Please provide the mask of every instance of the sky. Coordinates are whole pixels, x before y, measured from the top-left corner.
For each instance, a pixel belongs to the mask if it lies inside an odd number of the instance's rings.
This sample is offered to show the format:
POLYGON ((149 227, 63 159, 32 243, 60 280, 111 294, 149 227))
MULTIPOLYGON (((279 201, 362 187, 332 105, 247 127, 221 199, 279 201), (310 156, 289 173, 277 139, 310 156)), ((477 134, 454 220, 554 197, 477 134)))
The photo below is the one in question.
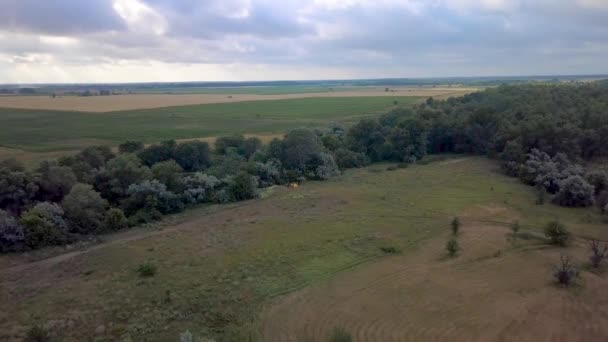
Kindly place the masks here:
POLYGON ((278 80, 477 76, 561 75, 574 74, 607 74, 608 68, 608 0, 186 0, 0 0, 0 83, 156 82, 278 80))

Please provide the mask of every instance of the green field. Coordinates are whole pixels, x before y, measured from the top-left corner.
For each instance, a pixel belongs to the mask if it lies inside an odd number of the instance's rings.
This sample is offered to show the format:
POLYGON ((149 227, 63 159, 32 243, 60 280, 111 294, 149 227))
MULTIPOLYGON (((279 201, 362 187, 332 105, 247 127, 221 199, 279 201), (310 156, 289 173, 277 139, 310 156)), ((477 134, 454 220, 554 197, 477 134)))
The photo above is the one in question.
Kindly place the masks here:
MULTIPOLYGON (((383 253, 380 247, 396 247, 404 263, 412 253, 417 253, 424 242, 447 233, 451 219, 457 214, 462 218, 465 235, 471 225, 493 222, 487 225, 488 233, 496 229, 495 225, 508 225, 516 217, 521 223, 524 231, 539 232, 547 221, 559 217, 579 236, 595 236, 606 239, 608 235, 599 215, 592 209, 565 209, 552 205, 534 206, 534 189, 498 173, 496 163, 481 157, 455 158, 388 172, 385 163, 350 171, 330 181, 305 183, 299 190, 278 187, 268 190, 264 199, 222 206, 202 207, 168 219, 155 228, 142 228, 106 237, 107 245, 70 258, 28 264, 24 261, 38 255, 0 257, 0 289, 3 300, 4 314, 0 314, 0 339, 10 338, 10 334, 37 322, 53 322, 51 330, 60 340, 77 341, 93 339, 113 341, 129 335, 133 341, 176 341, 179 332, 187 330, 223 341, 260 340, 260 312, 280 295, 324 283, 340 274, 347 275, 358 269, 366 269, 391 256, 383 253), (144 261, 158 266, 158 275, 148 278, 139 278, 136 269, 144 261), (5 268, 9 265, 23 264, 26 269, 10 271, 5 268)), ((489 259, 466 259, 473 247, 465 247, 463 262, 470 268, 489 259)), ((443 254, 441 244, 432 253, 439 257, 443 254)), ((504 242, 503 232, 497 238, 504 242)), ((442 265, 439 259, 431 263, 442 265)))
POLYGON ((0 109, 0 146, 21 149, 34 152, 45 152, 78 149, 85 145, 98 144, 118 144, 128 139, 140 140, 148 143, 157 142, 164 139, 180 139, 209 137, 239 133, 260 134, 283 133, 296 127, 324 127, 334 122, 347 125, 365 116, 376 115, 394 107, 394 101, 398 101, 399 107, 415 103, 419 99, 414 97, 354 97, 352 98, 312 98, 199 105, 103 113, 89 113, 33 110, 0 109))

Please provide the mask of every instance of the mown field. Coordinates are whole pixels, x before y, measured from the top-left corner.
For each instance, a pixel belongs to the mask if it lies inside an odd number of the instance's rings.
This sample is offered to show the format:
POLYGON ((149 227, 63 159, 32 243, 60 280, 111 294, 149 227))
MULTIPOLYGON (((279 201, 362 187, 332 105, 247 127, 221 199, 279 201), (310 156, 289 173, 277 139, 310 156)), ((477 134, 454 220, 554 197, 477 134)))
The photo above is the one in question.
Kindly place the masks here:
POLYGON ((418 101, 419 97, 353 97, 351 98, 313 98, 200 105, 102 113, 97 114, 68 111, 0 109, 0 146, 34 152, 48 152, 79 149, 86 145, 105 144, 115 145, 130 139, 150 143, 168 139, 181 139, 211 137, 238 133, 261 134, 270 134, 283 133, 296 127, 325 127, 333 122, 347 125, 363 117, 377 115, 395 107, 395 100, 398 106, 408 106, 418 101))
POLYGON ((561 253, 572 255, 582 267, 587 264, 586 238, 593 237, 608 240, 608 230, 595 209, 569 209, 550 205, 536 206, 534 189, 502 174, 495 163, 485 158, 456 156, 389 172, 385 163, 350 171, 327 182, 308 182, 296 189, 276 187, 266 191, 264 198, 236 204, 202 207, 168 219, 158 225, 104 237, 105 242, 92 248, 48 250, 24 255, 0 256, 0 296, 4 307, 0 314, 0 340, 17 341, 32 324, 44 324, 59 341, 98 340, 175 341, 184 330, 221 341, 324 341, 335 327, 345 328, 358 341, 478 340, 600 340, 608 334, 607 275, 583 269, 580 284, 568 290, 554 285, 551 268, 561 253), (573 246, 562 249, 546 245, 542 238, 542 225, 558 217, 577 236, 573 246), (457 215, 462 219, 460 256, 448 259, 444 250, 452 218, 457 215), (526 239, 510 240, 509 225, 518 219, 526 239), (136 269, 145 262, 157 266, 156 276, 143 278, 136 269), (35 262, 29 262, 62 250, 70 254, 35 262), (398 253, 384 253, 389 246, 398 253))

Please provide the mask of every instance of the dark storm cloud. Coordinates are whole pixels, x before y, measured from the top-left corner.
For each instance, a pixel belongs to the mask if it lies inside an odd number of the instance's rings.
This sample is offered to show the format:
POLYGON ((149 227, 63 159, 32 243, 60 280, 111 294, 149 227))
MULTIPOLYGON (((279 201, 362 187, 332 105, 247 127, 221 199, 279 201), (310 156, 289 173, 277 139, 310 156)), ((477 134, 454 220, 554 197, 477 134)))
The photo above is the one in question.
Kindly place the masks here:
POLYGON ((57 35, 76 34, 86 32, 114 30, 120 30, 124 28, 124 23, 112 7, 112 2, 108 0, 1 0, 0 5, 0 29, 12 31, 34 32, 49 35, 57 35))

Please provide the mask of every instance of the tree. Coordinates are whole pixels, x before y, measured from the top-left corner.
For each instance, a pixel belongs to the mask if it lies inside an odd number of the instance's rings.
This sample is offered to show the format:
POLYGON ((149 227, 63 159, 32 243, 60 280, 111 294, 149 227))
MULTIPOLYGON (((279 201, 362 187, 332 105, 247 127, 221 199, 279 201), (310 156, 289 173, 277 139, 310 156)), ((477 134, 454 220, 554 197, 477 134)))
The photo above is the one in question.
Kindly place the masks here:
POLYGON ((107 212, 105 216, 104 224, 104 228, 109 231, 116 231, 124 229, 128 227, 128 221, 122 210, 118 208, 110 208, 107 212))
POLYGON ((334 153, 336 163, 340 169, 355 168, 359 168, 365 166, 369 164, 369 160, 366 155, 362 153, 354 152, 350 150, 342 148, 338 148, 334 153))
POLYGON ((167 140, 169 141, 164 141, 159 144, 155 144, 148 147, 138 153, 138 157, 140 158, 144 165, 151 166, 159 162, 165 161, 171 159, 175 159, 175 150, 177 145, 174 140, 167 140))
POLYGON ((289 132, 281 142, 280 140, 280 148, 276 151, 272 151, 270 152, 278 154, 270 156, 280 160, 283 166, 287 169, 296 171, 303 174, 305 172, 307 165, 313 157, 323 151, 323 146, 318 136, 310 130, 306 129, 296 129, 289 132))
POLYGON ((585 207, 593 205, 594 197, 594 187, 587 182, 584 178, 578 175, 571 176, 564 180, 559 182, 559 191, 554 198, 554 202, 562 206, 573 207, 585 207))
POLYGON ((254 198, 258 196, 257 189, 257 183, 254 177, 245 172, 240 172, 235 176, 231 178, 228 184, 228 192, 233 201, 238 201, 245 200, 254 198))
POLYGON ((349 129, 346 138, 346 145, 353 151, 363 153, 369 157, 372 162, 376 162, 383 159, 383 149, 385 141, 385 137, 382 131, 382 127, 374 120, 370 119, 363 119, 349 129))
POLYGON ((39 191, 39 186, 34 176, 28 172, 20 171, 13 171, 7 168, 0 168, 0 208, 8 211, 14 214, 19 215, 21 212, 29 207, 37 196, 39 191))
POLYGON ((260 139, 256 137, 250 137, 246 139, 245 139, 240 150, 240 153, 247 159, 248 159, 257 151, 262 148, 262 143, 260 139))
POLYGON ((24 240, 24 236, 23 229, 17 221, 11 214, 6 211, 0 209, 0 252, 5 252, 19 250, 21 245, 24 240))
POLYGON ((607 251, 608 253, 608 244, 604 243, 603 248, 600 248, 600 242, 597 240, 592 240, 591 245, 590 243, 590 248, 592 252, 590 259, 592 267, 597 268, 599 268, 601 262, 606 256, 607 251))
POLYGON ((140 141, 129 140, 119 145, 119 152, 122 153, 135 153, 139 152, 144 149, 144 144, 140 141))
POLYGON ((182 211, 184 207, 181 197, 170 191, 167 191, 166 186, 156 180, 146 180, 141 183, 130 185, 127 192, 129 197, 123 201, 123 206, 127 214, 131 215, 142 209, 147 210, 156 210, 163 214, 169 214, 182 211))
POLYGON ((38 204, 31 209, 25 212, 21 215, 20 222, 23 227, 24 237, 25 244, 31 248, 38 248, 46 246, 63 244, 68 241, 68 226, 63 217, 63 211, 61 207, 56 204, 47 202, 43 202, 38 204))
POLYGON ((141 165, 141 161, 134 155, 130 154, 124 154, 116 157, 109 161, 104 174, 99 176, 99 180, 96 184, 96 188, 102 193, 104 198, 113 201, 127 196, 127 191, 130 185, 139 183, 143 181, 151 178, 151 172, 148 167, 141 165))
POLYGON ((99 233, 103 228, 103 222, 108 202, 101 197, 99 193, 95 191, 91 185, 79 183, 74 186, 70 192, 63 200, 61 204, 66 218, 70 224, 70 230, 75 233, 84 234, 99 233))
POLYGON ((42 201, 48 201, 57 202, 62 200, 64 196, 68 193, 74 184, 76 184, 77 180, 75 175, 71 168, 64 166, 60 166, 44 161, 38 169, 40 176, 38 179, 39 189, 39 196, 42 201))
POLYGON ((234 135, 230 136, 221 137, 217 138, 215 142, 215 152, 218 154, 225 154, 229 148, 236 148, 238 152, 241 149, 245 142, 245 138, 241 135, 234 135))
POLYGON ((209 167, 211 163, 211 155, 209 146, 206 142, 194 141, 189 142, 184 142, 179 144, 175 149, 173 158, 185 171, 193 172, 191 171, 202 171, 209 167))
POLYGON ((562 247, 567 245, 570 240, 571 236, 569 232, 565 226, 558 221, 550 221, 545 227, 545 236, 550 239, 551 243, 562 247))
POLYGON ((167 160, 169 161, 160 162, 152 166, 151 171, 154 179, 155 179, 166 185, 167 189, 176 192, 181 192, 183 186, 181 179, 181 174, 184 170, 173 160, 167 160))

